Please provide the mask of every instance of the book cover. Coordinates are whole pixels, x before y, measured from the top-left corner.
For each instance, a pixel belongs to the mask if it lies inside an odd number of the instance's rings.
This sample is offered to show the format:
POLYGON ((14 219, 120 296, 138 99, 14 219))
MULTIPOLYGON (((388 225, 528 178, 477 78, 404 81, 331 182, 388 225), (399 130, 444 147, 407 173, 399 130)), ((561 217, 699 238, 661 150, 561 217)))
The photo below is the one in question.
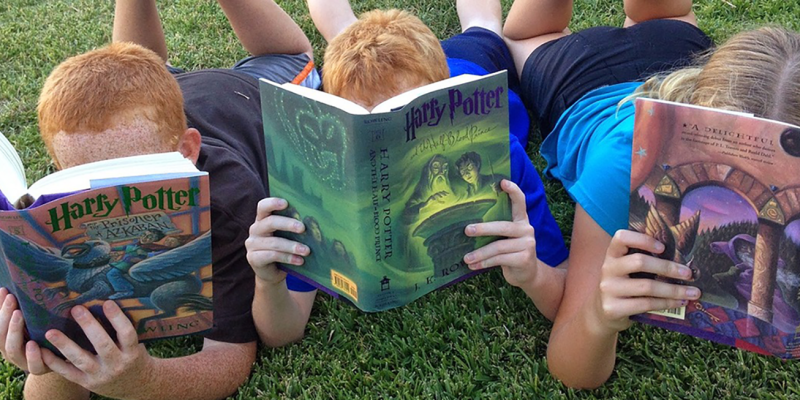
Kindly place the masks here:
POLYGON ((91 349, 91 345, 77 324, 68 314, 71 306, 83 304, 114 334, 100 307, 105 300, 114 300, 132 321, 141 341, 196 333, 210 329, 213 324, 212 312, 210 206, 208 174, 194 176, 121 184, 83 191, 63 197, 50 195, 47 203, 21 210, 8 207, 0 212, 0 284, 17 297, 30 338, 52 349, 43 336, 48 329, 59 329, 85 348, 91 349))
POLYGON ((468 224, 494 220, 511 220, 508 196, 499 187, 500 179, 509 178, 509 130, 506 74, 502 72, 426 93, 393 111, 357 115, 265 82, 261 83, 262 103, 275 105, 264 110, 264 118, 270 194, 288 200, 290 207, 284 214, 305 222, 306 233, 302 235, 282 234, 310 246, 311 252, 301 267, 282 265, 287 271, 333 295, 348 300, 363 311, 380 311, 404 305, 434 290, 474 275, 463 262, 463 255, 493 239, 467 237, 463 230, 468 224))
POLYGON ((800 257, 800 221, 800 128, 743 114, 648 99, 637 99, 633 145, 631 183, 630 229, 654 236, 667 246, 662 257, 687 265, 695 272, 692 285, 700 288, 703 294, 699 301, 690 301, 685 308, 657 314, 644 314, 634 317, 640 321, 749 350, 788 359, 800 357, 800 338, 797 333, 800 322, 800 257))

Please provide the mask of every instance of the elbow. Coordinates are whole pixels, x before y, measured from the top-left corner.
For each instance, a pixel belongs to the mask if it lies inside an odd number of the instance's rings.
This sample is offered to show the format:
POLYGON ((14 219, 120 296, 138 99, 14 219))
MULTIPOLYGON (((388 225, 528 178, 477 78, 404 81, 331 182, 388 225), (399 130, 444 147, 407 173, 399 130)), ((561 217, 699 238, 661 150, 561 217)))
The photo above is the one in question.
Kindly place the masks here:
POLYGON ((196 398, 217 399, 223 399, 233 395, 249 378, 251 371, 256 359, 257 342, 235 343, 211 342, 207 340, 201 353, 206 353, 207 357, 203 361, 204 366, 214 366, 213 372, 206 379, 207 385, 203 394, 196 398))
POLYGON ((261 340, 264 345, 270 348, 277 348, 285 346, 294 343, 298 342, 303 339, 305 334, 304 329, 295 332, 291 332, 285 333, 279 335, 271 334, 267 332, 263 332, 259 330, 259 336, 261 340))
POLYGON ((230 386, 227 387, 222 391, 226 393, 218 399, 225 399, 235 395, 240 387, 246 383, 250 376, 250 375, 254 361, 247 364, 246 368, 241 368, 234 372, 235 378, 230 380, 230 386))
POLYGON ((587 380, 576 379, 575 377, 571 377, 567 375, 559 375, 551 367, 550 371, 553 376, 562 383, 565 387, 580 390, 591 390, 596 389, 602 386, 608 378, 599 381, 587 380))
POLYGON ((565 360, 555 354, 548 347, 547 356, 547 363, 550 374, 559 381, 566 387, 581 390, 590 390, 599 388, 609 379, 613 369, 609 370, 601 366, 593 365, 586 365, 580 360, 565 360))

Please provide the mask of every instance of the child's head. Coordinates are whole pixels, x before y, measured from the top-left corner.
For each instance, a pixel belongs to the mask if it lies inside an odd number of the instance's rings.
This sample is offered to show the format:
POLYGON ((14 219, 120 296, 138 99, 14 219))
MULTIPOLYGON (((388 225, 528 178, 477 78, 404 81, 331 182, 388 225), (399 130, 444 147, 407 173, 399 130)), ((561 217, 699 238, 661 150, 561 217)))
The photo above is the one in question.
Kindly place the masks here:
POLYGON ((324 56, 323 87, 326 92, 351 100, 370 109, 384 100, 414 88, 449 78, 449 71, 444 53, 438 40, 431 30, 418 18, 407 12, 394 9, 389 11, 376 10, 365 13, 355 22, 339 34, 329 43, 324 56))
POLYGON ((737 34, 704 58, 706 63, 699 68, 690 68, 674 72, 662 80, 655 79, 644 85, 655 83, 655 91, 646 94, 652 97, 710 107, 750 113, 760 117, 778 120, 796 125, 800 124, 800 34, 777 28, 762 28, 737 34))
POLYGON ((89 162, 118 157, 176 150, 179 138, 187 128, 181 91, 176 81, 167 70, 163 61, 156 53, 137 45, 126 43, 116 43, 68 59, 55 68, 46 81, 39 99, 38 111, 40 132, 47 148, 57 167, 65 168, 89 162))

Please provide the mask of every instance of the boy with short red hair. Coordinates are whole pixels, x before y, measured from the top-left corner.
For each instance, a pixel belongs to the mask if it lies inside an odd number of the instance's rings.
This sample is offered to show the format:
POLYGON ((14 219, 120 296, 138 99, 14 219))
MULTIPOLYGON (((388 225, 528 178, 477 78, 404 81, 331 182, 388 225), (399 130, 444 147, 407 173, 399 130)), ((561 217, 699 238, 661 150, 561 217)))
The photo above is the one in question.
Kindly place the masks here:
MULTIPOLYGON (((323 71, 323 90, 348 99, 370 109, 380 102, 411 89, 464 73, 480 75, 507 69, 510 90, 518 90, 519 83, 513 60, 502 38, 502 11, 498 0, 458 0, 457 7, 463 33, 441 42, 420 19, 407 12, 396 10, 367 12, 357 19, 347 0, 308 0, 311 15, 318 29, 328 42, 323 71)), ((503 181, 501 187, 511 196, 513 221, 498 221, 467 226, 465 233, 470 236, 502 235, 508 237, 465 255, 464 260, 472 270, 500 266, 508 282, 523 289, 546 317, 553 318, 560 303, 565 273, 563 268, 550 268, 564 264, 568 253, 559 229, 548 208, 541 180, 520 143, 527 143, 529 120, 519 97, 509 93, 511 164, 511 181, 503 181)), ((303 256, 308 254, 304 245, 289 241, 276 245, 273 231, 291 226, 291 219, 271 214, 287 206, 279 199, 269 199, 259 206, 259 219, 251 230, 250 255, 278 252, 292 264, 301 265, 303 256)), ((271 265, 265 258, 252 263, 255 268, 271 265)), ((254 315, 258 325, 259 316, 254 315)))
POLYGON ((46 332, 46 338, 66 357, 66 361, 24 337, 24 321, 15 298, 5 289, 0 289, 0 351, 5 359, 30 373, 24 386, 26 399, 88 399, 91 391, 105 396, 127 399, 214 399, 229 396, 248 378, 255 357, 258 333, 252 319, 253 298, 258 298, 259 307, 278 316, 282 323, 265 327, 271 345, 281 345, 301 338, 315 292, 292 291, 283 280, 267 288, 255 285, 253 271, 247 261, 244 244, 250 224, 255 220, 257 202, 267 196, 265 151, 257 77, 318 87, 319 80, 313 67, 311 45, 300 28, 271 0, 219 0, 243 46, 253 55, 230 69, 206 70, 184 73, 166 65, 166 45, 154 0, 116 0, 113 44, 72 58, 58 66, 45 83, 38 107, 41 135, 57 167, 64 168, 115 157, 173 151, 178 151, 209 173, 211 198, 214 328, 205 334, 202 350, 188 356, 166 359, 151 356, 138 340, 134 327, 114 301, 106 301, 102 309, 117 333, 112 338, 84 306, 75 306, 69 311, 98 352, 88 353, 56 329, 46 332))

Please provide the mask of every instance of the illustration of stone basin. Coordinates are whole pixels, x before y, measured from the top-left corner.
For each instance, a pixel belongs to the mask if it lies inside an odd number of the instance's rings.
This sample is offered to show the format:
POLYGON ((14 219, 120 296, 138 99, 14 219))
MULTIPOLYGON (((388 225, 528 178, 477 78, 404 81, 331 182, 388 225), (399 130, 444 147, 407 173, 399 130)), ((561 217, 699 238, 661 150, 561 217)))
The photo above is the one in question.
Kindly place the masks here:
POLYGON ((468 224, 483 222, 483 217, 498 201, 494 199, 481 199, 455 205, 439 211, 427 218, 412 232, 412 236, 423 238, 427 253, 432 260, 436 276, 446 275, 451 267, 456 268, 462 261, 465 254, 475 249, 476 238, 466 236, 463 231, 468 224))

